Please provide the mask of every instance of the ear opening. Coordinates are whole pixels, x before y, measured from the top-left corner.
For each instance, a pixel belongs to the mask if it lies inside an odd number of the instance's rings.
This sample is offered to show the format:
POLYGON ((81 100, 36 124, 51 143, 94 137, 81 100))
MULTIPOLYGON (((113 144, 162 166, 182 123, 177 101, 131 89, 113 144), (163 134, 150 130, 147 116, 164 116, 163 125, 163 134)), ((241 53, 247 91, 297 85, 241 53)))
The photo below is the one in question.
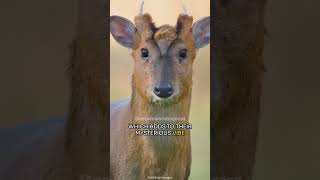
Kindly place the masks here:
POLYGON ((192 33, 194 37, 195 47, 198 49, 204 47, 209 44, 210 40, 210 17, 205 17, 195 22, 192 28, 192 33))
POLYGON ((121 45, 128 48, 133 48, 134 46, 135 41, 136 29, 133 23, 129 20, 123 17, 117 16, 111 16, 110 19, 110 31, 115 40, 121 45))

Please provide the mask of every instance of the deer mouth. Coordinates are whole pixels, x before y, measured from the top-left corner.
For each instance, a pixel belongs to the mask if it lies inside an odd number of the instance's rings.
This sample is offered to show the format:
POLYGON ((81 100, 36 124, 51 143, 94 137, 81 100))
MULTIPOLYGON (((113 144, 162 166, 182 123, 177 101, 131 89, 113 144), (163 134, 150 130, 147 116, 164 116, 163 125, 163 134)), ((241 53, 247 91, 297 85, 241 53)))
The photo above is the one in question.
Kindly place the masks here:
POLYGON ((156 95, 153 95, 151 99, 151 103, 155 105, 162 106, 168 106, 174 104, 178 103, 177 102, 177 98, 174 94, 169 97, 163 98, 156 95))

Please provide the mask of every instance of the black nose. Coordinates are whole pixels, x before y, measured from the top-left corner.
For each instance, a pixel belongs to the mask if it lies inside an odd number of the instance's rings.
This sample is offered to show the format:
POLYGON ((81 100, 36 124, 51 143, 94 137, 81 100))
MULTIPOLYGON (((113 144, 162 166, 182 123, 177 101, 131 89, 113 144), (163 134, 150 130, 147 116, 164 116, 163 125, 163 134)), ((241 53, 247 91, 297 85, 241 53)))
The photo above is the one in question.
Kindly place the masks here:
POLYGON ((163 98, 167 98, 171 96, 173 94, 174 90, 171 84, 169 83, 163 82, 161 83, 160 83, 157 85, 156 86, 154 89, 154 94, 158 96, 159 97, 163 98))

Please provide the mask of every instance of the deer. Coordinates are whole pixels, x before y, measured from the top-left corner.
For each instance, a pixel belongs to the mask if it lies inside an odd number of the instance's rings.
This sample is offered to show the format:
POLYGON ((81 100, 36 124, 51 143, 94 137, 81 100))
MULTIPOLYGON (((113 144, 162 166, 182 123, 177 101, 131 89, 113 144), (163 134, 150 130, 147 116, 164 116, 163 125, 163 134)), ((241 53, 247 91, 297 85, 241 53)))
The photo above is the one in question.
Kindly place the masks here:
POLYGON ((159 123, 166 120, 152 120, 156 118, 170 117, 169 118, 181 117, 180 123, 185 122, 189 122, 189 116, 192 88, 192 66, 198 50, 209 44, 210 38, 210 16, 202 18, 193 23, 193 17, 185 13, 181 13, 178 17, 176 25, 172 26, 167 24, 156 27, 149 13, 143 13, 143 2, 139 14, 134 17, 134 23, 126 18, 116 15, 110 16, 110 31, 115 41, 122 46, 131 50, 131 56, 134 62, 134 67, 131 84, 132 89, 131 98, 112 102, 110 108, 110 163, 111 179, 115 180, 126 179, 148 179, 153 177, 168 178, 179 180, 188 179, 190 174, 191 158, 190 130, 186 130, 185 136, 137 136, 128 128, 128 124, 133 123, 159 123))
POLYGON ((25 125, 21 128, 0 130, 1 159, 0 164, 0 179, 15 180, 25 179, 40 180, 71 180, 94 179, 109 179, 109 165, 111 164, 112 179, 146 179, 150 176, 170 176, 174 179, 189 179, 191 158, 190 134, 186 132, 186 136, 177 138, 156 137, 136 138, 130 137, 127 128, 127 123, 133 116, 175 116, 188 118, 191 96, 192 63, 195 58, 197 49, 203 47, 209 43, 209 18, 204 18, 192 25, 192 17, 187 15, 179 16, 177 26, 173 27, 166 25, 155 29, 149 14, 140 15, 135 26, 126 19, 115 16, 110 18, 111 22, 110 27, 111 32, 121 44, 132 49, 136 56, 142 53, 138 48, 144 44, 148 52, 143 50, 143 54, 153 55, 136 59, 136 69, 133 82, 133 94, 130 101, 122 101, 111 104, 110 117, 106 108, 109 104, 107 96, 107 67, 106 38, 100 38, 100 34, 106 34, 105 19, 106 0, 94 0, 90 1, 80 0, 79 5, 79 15, 77 36, 72 45, 70 64, 68 71, 70 82, 70 103, 67 117, 46 122, 42 122, 25 125), (142 93, 148 91, 146 87, 152 88, 151 80, 155 83, 156 77, 166 80, 159 83, 153 94, 142 93), (147 33, 151 33, 159 41, 146 42, 147 33), (166 72, 156 75, 160 69, 152 69, 150 65, 165 67, 166 72), (110 127, 111 132, 110 155, 108 149, 108 131, 110 127), (144 72, 152 73, 153 79, 148 79, 144 72), (143 71, 143 67, 148 68, 153 71, 143 71), (112 119, 108 127, 108 118, 112 119), (140 66, 144 62, 147 66, 140 66), (159 58, 161 52, 165 53, 159 58), (165 56, 169 61, 164 61, 165 56), (171 41, 171 45, 165 45, 171 41), (158 44, 160 48, 154 48, 158 44))

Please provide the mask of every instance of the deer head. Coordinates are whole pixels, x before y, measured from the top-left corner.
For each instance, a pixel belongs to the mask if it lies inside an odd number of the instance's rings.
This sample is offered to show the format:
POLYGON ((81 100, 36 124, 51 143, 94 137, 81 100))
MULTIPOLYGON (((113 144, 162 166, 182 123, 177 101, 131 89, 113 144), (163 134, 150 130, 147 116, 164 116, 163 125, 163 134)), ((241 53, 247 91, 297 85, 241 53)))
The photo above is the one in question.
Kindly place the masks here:
POLYGON ((210 40, 210 17, 206 17, 199 20, 193 24, 193 17, 185 14, 179 15, 176 26, 164 25, 156 27, 149 14, 143 14, 140 10, 140 14, 134 18, 134 24, 127 19, 119 16, 111 16, 110 23, 110 30, 113 37, 119 44, 132 50, 131 54, 134 60, 134 70, 132 84, 134 92, 152 104, 169 104, 177 102, 191 93, 192 75, 192 65, 198 49, 207 45, 210 40))

